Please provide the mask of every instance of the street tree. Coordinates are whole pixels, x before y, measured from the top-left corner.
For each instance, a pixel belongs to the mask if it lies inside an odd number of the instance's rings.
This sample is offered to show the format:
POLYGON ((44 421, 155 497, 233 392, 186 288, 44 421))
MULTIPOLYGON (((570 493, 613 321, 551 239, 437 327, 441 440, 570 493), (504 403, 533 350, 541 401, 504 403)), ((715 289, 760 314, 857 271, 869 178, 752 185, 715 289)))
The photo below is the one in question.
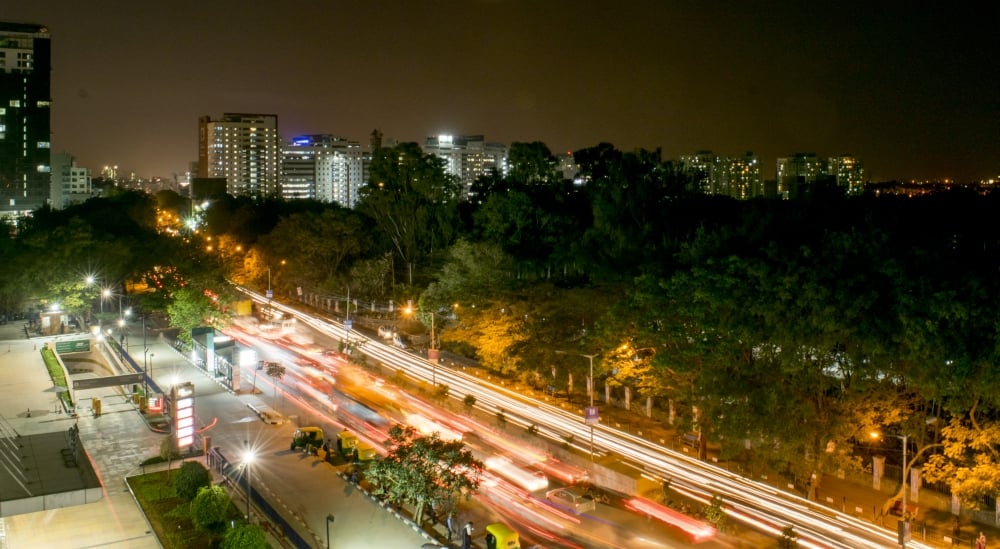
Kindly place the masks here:
POLYGON ((278 362, 266 362, 266 372, 268 376, 272 378, 275 392, 275 398, 277 398, 277 387, 278 383, 284 376, 286 372, 286 368, 278 362))
POLYGON ((458 304, 463 309, 469 306, 483 303, 496 295, 511 278, 511 259, 498 245, 486 243, 473 243, 466 240, 459 240, 449 247, 447 258, 440 270, 436 281, 430 284, 420 298, 420 311, 426 314, 434 314, 443 309, 451 311, 453 304, 458 304))
POLYGON ((460 498, 469 498, 479 488, 483 465, 460 440, 442 440, 437 432, 421 437, 414 428, 397 424, 390 429, 390 438, 386 441, 389 451, 385 458, 370 464, 365 476, 374 487, 374 494, 397 503, 409 502, 415 506, 414 520, 419 525, 429 504, 439 508, 452 508, 460 498))
POLYGON ((985 503, 1000 494, 1000 423, 988 417, 982 417, 974 407, 966 417, 953 417, 947 426, 941 429, 943 452, 932 454, 923 467, 923 474, 926 481, 947 484, 954 495, 958 497, 964 506, 981 510, 985 503))
POLYGON ((412 286, 416 262, 435 250, 444 249, 456 238, 458 226, 458 201, 460 197, 460 188, 454 177, 445 173, 443 160, 431 154, 424 154, 417 143, 404 143, 397 146, 375 151, 371 166, 369 184, 361 188, 361 199, 355 209, 372 217, 378 228, 386 237, 406 268, 406 282, 412 286))
POLYGON ((200 530, 211 532, 219 532, 225 525, 231 502, 229 496, 221 486, 212 485, 199 489, 198 494, 190 504, 190 515, 194 526, 200 530))
POLYGON ((228 530, 225 535, 221 545, 221 549, 270 549, 271 545, 267 542, 265 533, 262 527, 256 524, 240 524, 228 530))
POLYGON ((196 497, 200 489, 211 485, 211 476, 209 471, 200 463, 196 461, 186 461, 178 470, 176 478, 174 480, 174 487, 178 497, 185 501, 191 501, 196 497))
POLYGON ((370 231, 365 230, 362 216, 349 209, 331 206, 320 212, 302 212, 283 217, 269 234, 261 238, 258 244, 267 257, 271 257, 275 263, 282 259, 295 266, 286 277, 289 286, 307 286, 322 291, 330 291, 335 288, 337 279, 352 261, 368 250, 370 231))
POLYGON ((171 325, 180 329, 178 337, 185 341, 191 342, 191 330, 200 326, 212 326, 216 328, 223 328, 228 324, 230 315, 221 309, 211 293, 191 286, 187 286, 174 292, 172 301, 167 307, 167 313, 171 325))

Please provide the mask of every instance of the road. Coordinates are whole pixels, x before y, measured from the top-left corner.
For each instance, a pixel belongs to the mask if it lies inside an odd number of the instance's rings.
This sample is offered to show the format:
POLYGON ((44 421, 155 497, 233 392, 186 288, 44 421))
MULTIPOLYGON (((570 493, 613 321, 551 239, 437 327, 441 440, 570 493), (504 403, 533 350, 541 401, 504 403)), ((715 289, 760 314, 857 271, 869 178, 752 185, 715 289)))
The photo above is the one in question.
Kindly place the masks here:
MULTIPOLYGON (((358 549, 379 546, 404 547, 419 547, 428 541, 404 522, 358 491, 339 476, 334 468, 289 449, 289 442, 295 427, 291 422, 280 425, 265 425, 246 405, 253 395, 235 395, 192 365, 189 360, 165 344, 158 344, 154 349, 157 363, 153 373, 155 379, 163 388, 179 382, 190 381, 195 384, 196 404, 195 417, 203 435, 211 438, 211 445, 219 448, 232 463, 241 462, 248 441, 254 452, 255 458, 251 467, 251 481, 255 489, 265 493, 268 501, 296 526, 306 539, 312 539, 315 547, 326 547, 327 515, 336 517, 330 525, 331 546, 346 549, 358 549)), ((289 403, 274 403, 278 410, 290 410, 289 403)))
MULTIPOLYGON (((256 350, 258 360, 282 362, 286 369, 280 381, 258 376, 259 399, 277 394, 289 411, 300 414, 295 423, 321 426, 329 439, 341 427, 347 427, 379 450, 392 423, 407 423, 426 435, 435 432, 445 439, 463 439, 476 456, 488 464, 479 494, 470 502, 460 506, 462 520, 474 518, 476 523, 504 522, 522 533, 525 548, 538 543, 548 547, 681 547, 691 545, 687 534, 671 526, 626 511, 619 500, 615 506, 601 504, 592 512, 578 516, 559 509, 544 499, 545 491, 560 481, 571 482, 586 476, 587 472, 523 447, 470 416, 446 410, 349 363, 338 355, 334 358, 323 351, 335 341, 314 344, 311 337, 298 332, 273 333, 268 330, 258 331, 251 325, 238 323, 226 330, 227 334, 256 350), (254 333, 266 334, 267 341, 261 341, 254 333)), ((241 379, 247 380, 255 361, 244 367, 241 379)), ((715 531, 707 525, 692 519, 704 530, 715 531)), ((717 545, 710 542, 701 546, 709 549, 717 545)))
MULTIPOLYGON (((717 493, 727 502, 729 518, 770 532, 777 538, 785 525, 794 525, 799 535, 799 545, 805 547, 883 547, 896 545, 895 533, 788 493, 782 492, 632 435, 598 424, 593 433, 595 448, 615 453, 640 466, 644 473, 673 480, 672 488, 689 491, 690 496, 706 500, 717 493)), ((577 440, 588 440, 592 432, 579 416, 545 403, 528 399, 508 389, 442 366, 433 366, 425 360, 357 334, 364 352, 393 368, 406 372, 409 376, 429 382, 435 377, 438 383, 447 384, 453 394, 471 394, 477 398, 476 406, 489 414, 502 409, 510 421, 540 426, 540 434, 560 441, 571 435, 577 440)), ((344 335, 344 327, 336 321, 315 317, 273 301, 272 306, 334 339, 344 335)), ((243 290, 260 304, 267 301, 262 295, 243 290)), ((912 540, 909 547, 927 547, 912 540)))

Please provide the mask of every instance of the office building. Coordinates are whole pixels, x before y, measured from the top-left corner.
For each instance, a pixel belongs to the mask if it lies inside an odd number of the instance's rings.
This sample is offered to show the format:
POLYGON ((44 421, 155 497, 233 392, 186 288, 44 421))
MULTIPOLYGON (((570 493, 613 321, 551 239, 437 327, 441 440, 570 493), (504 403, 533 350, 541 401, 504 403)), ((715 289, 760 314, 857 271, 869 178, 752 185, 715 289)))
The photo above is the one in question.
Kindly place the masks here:
POLYGON ((208 116, 199 117, 199 139, 198 178, 224 178, 227 182, 227 193, 235 196, 242 195, 260 198, 279 196, 281 142, 278 132, 278 120, 276 115, 265 114, 225 113, 221 120, 213 120, 208 116))
POLYGON ((49 201, 51 185, 50 102, 51 42, 48 30, 42 25, 0 22, 0 215, 15 218, 26 215, 49 201))

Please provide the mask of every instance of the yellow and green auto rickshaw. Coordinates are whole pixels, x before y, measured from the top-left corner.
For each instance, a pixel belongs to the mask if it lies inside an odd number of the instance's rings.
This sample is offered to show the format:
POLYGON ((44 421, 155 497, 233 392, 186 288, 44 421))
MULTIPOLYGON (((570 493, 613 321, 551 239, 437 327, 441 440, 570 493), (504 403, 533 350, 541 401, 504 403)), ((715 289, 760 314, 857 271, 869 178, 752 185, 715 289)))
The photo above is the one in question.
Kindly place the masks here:
POLYGON ((493 523, 485 526, 485 540, 487 549, 520 549, 519 534, 506 525, 501 523, 493 523))

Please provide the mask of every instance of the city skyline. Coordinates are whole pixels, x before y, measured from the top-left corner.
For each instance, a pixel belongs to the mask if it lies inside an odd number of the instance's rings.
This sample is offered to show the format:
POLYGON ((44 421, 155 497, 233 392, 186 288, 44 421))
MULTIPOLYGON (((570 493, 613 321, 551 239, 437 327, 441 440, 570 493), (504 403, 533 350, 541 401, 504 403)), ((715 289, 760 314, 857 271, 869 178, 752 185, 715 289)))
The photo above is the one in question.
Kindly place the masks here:
POLYGON ((872 180, 947 179, 970 181, 994 177, 1000 172, 1000 103, 990 24, 998 8, 973 18, 955 8, 898 3, 840 3, 836 9, 777 3, 735 5, 632 1, 609 11, 600 4, 490 0, 467 2, 329 4, 297 6, 293 14, 222 0, 204 6, 191 2, 151 5, 115 1, 103 3, 99 14, 76 2, 43 0, 7 8, 4 20, 45 24, 52 36, 52 149, 72 153, 80 164, 95 170, 112 163, 149 177, 184 173, 196 158, 198 117, 233 112, 274 113, 283 139, 300 134, 332 133, 364 142, 376 127, 388 138, 419 143, 436 134, 482 134, 493 142, 543 141, 557 154, 608 142, 623 150, 661 148, 666 159, 707 149, 731 157, 751 150, 763 160, 766 178, 773 178, 777 158, 810 151, 824 157, 850 153, 864 161, 872 180))

